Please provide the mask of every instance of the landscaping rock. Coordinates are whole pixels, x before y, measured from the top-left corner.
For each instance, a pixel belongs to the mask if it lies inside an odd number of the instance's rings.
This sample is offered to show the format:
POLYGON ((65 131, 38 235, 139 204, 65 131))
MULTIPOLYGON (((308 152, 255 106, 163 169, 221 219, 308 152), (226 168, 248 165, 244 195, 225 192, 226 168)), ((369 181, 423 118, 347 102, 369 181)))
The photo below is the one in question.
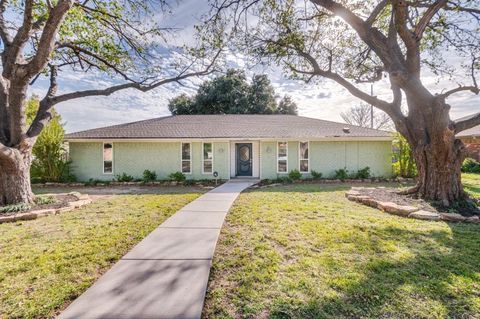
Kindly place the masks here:
POLYGON ((440 213, 441 220, 455 222, 460 222, 465 221, 466 217, 456 213, 440 213))
POLYGON ((72 202, 69 202, 69 206, 74 208, 78 208, 91 203, 91 201, 90 199, 86 199, 84 200, 80 200, 72 202))
POLYGON ((474 223, 480 223, 480 217, 478 216, 472 216, 467 218, 466 219, 465 221, 467 222, 474 223))
POLYGON ((411 213, 418 211, 419 209, 415 207, 411 206, 398 205, 398 204, 391 202, 377 202, 377 207, 382 210, 383 210, 388 213, 406 217, 407 216, 411 213))
POLYGON ((35 213, 27 212, 29 213, 23 213, 15 215, 14 216, 15 221, 22 220, 32 220, 37 218, 39 216, 35 213))
POLYGON ((71 211, 75 208, 71 206, 66 206, 68 207, 64 207, 58 208, 55 212, 56 214, 66 212, 71 211))
POLYGON ((360 192, 357 190, 349 190, 351 191, 347 191, 345 194, 345 195, 348 199, 349 196, 356 196, 360 195, 360 192))
POLYGON ((15 221, 15 216, 13 215, 9 215, 11 216, 6 216, 0 217, 0 223, 13 222, 15 221))
POLYGON ((426 220, 437 221, 441 219, 441 218, 440 214, 423 210, 419 210, 408 215, 408 217, 417 219, 426 220))
POLYGON ((36 210, 29 213, 37 214, 37 217, 42 217, 57 213, 55 209, 43 209, 41 210, 36 210))

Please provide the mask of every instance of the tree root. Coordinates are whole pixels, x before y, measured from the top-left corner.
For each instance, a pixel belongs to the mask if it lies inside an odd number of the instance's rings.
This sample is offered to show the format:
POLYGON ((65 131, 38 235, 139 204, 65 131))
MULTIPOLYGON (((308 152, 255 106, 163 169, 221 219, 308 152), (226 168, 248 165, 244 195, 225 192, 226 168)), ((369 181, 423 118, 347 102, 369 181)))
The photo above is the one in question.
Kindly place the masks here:
POLYGON ((414 186, 405 190, 399 191, 396 193, 399 195, 409 195, 414 194, 418 192, 421 186, 422 185, 418 184, 414 186))

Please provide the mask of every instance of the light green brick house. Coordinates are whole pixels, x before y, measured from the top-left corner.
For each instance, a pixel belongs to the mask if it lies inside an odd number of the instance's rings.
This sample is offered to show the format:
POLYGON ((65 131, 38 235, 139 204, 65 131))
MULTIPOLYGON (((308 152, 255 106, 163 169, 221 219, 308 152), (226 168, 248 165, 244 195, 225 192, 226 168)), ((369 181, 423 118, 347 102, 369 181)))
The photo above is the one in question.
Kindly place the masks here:
POLYGON ((353 172, 368 166, 374 176, 390 176, 392 171, 391 164, 391 134, 388 132, 317 119, 290 115, 179 115, 159 118, 67 134, 66 139, 69 143, 69 153, 75 175, 82 182, 90 179, 113 180, 117 174, 126 173, 140 179, 145 169, 155 171, 159 179, 167 179, 169 174, 179 171, 184 173, 189 179, 211 179, 218 174, 218 178, 223 179, 246 177, 269 179, 285 176, 294 169, 299 170, 305 177, 309 177, 312 170, 319 172, 325 177, 333 176, 335 170, 345 168, 353 172))

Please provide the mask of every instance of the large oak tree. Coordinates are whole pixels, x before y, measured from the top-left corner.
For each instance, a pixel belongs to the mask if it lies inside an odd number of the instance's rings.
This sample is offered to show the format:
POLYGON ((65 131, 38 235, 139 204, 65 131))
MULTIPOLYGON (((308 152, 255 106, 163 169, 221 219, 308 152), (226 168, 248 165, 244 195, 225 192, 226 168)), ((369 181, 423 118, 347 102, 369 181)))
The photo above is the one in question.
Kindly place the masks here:
POLYGON ((226 43, 241 49, 250 56, 264 62, 280 65, 291 77, 313 82, 326 78, 335 81, 356 97, 388 114, 392 119, 396 128, 408 141, 412 148, 418 169, 418 185, 409 191, 423 198, 440 202, 446 206, 465 197, 461 182, 460 167, 465 155, 464 144, 454 136, 464 130, 480 124, 480 113, 476 113, 464 120, 455 122, 450 117, 450 106, 447 101, 452 95, 463 92, 480 93, 475 76, 480 66, 480 10, 479 1, 454 0, 339 0, 335 1, 329 0, 213 0, 211 13, 206 19, 203 30, 207 34, 215 34, 215 39, 224 38, 226 43), (363 90, 361 83, 376 81, 387 76, 391 88, 390 97, 385 99, 371 96, 363 90), (427 88, 421 74, 427 69, 439 79, 451 77, 450 87, 427 88), (407 111, 402 111, 403 104, 407 111))
POLYGON ((51 118, 50 110, 56 104, 81 97, 107 95, 126 89, 136 89, 144 92, 168 83, 177 82, 189 77, 204 75, 211 72, 212 63, 203 59, 206 53, 202 48, 191 50, 192 56, 184 66, 178 65, 176 69, 169 61, 159 58, 159 40, 166 40, 173 30, 161 25, 162 14, 172 9, 164 0, 111 0, 107 1, 89 0, 22 0, 18 1, 0 0, 0 50, 2 67, 0 81, 0 205, 33 201, 30 183, 30 168, 32 161, 32 148, 43 127, 51 118), (61 71, 76 72, 100 72, 112 76, 115 84, 107 88, 58 93, 60 75, 61 71), (40 76, 48 76, 50 84, 40 102, 40 106, 33 122, 27 126, 25 110, 28 90, 40 76))

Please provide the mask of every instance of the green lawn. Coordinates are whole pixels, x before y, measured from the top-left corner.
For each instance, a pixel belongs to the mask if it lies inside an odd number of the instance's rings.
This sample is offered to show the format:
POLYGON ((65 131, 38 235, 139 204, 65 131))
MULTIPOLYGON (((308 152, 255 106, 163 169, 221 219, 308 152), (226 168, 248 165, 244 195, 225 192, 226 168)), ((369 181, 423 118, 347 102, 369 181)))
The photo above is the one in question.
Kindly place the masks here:
POLYGON ((479 199, 480 199, 480 174, 462 174, 462 179, 464 186, 465 190, 473 197, 479 199))
POLYGON ((29 221, 0 225, 0 318, 50 318, 70 301, 87 289, 93 282, 127 251, 177 210, 200 195, 201 191, 193 188, 179 188, 172 194, 121 195, 99 200, 79 210, 29 221))
MULTIPOLYGON (((227 217, 216 252, 203 318, 480 318, 480 225, 422 221, 392 216, 345 199, 344 194, 348 187, 329 185, 303 185, 299 184, 254 190, 241 194, 234 207, 227 217)), ((476 196, 480 195, 480 176, 467 175, 465 179, 468 191, 476 196)))

